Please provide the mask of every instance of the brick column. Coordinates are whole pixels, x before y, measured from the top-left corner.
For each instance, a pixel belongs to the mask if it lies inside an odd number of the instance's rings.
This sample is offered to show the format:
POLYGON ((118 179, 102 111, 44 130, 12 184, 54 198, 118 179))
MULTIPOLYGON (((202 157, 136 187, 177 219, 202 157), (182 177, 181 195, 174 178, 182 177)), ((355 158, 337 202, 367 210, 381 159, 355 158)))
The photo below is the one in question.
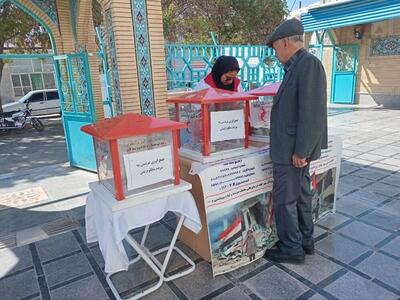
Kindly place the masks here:
POLYGON ((104 11, 107 36, 106 41, 108 47, 113 91, 118 113, 134 112, 161 117, 167 117, 166 92, 166 77, 163 32, 160 0, 103 0, 102 4, 104 11))

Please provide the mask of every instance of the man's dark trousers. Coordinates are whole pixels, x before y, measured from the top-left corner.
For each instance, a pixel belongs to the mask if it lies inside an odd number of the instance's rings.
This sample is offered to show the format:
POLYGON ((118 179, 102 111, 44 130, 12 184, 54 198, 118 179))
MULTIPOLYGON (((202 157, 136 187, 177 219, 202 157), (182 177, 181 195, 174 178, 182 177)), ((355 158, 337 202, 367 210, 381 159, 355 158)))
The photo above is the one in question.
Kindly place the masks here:
POLYGON ((274 180, 273 191, 273 202, 277 231, 280 242, 279 246, 282 252, 288 255, 302 255, 303 251, 302 247, 312 246, 313 242, 313 230, 314 228, 312 216, 312 194, 310 188, 310 184, 309 165, 302 168, 297 168, 291 165, 278 164, 274 163, 273 168, 273 176, 274 180))

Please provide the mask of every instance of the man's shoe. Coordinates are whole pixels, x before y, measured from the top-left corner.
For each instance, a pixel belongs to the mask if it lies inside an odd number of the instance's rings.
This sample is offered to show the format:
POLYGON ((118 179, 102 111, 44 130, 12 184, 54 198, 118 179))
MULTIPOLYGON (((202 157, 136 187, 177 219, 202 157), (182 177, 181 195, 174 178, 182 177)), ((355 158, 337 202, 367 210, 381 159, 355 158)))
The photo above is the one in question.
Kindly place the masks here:
POLYGON ((306 263, 305 262, 305 256, 304 254, 300 255, 289 255, 282 253, 282 252, 279 248, 275 248, 273 249, 269 249, 265 251, 264 257, 268 260, 280 263, 302 264, 306 263))
POLYGON ((306 255, 313 255, 315 253, 314 244, 313 244, 309 246, 304 246, 303 244, 303 249, 306 255))

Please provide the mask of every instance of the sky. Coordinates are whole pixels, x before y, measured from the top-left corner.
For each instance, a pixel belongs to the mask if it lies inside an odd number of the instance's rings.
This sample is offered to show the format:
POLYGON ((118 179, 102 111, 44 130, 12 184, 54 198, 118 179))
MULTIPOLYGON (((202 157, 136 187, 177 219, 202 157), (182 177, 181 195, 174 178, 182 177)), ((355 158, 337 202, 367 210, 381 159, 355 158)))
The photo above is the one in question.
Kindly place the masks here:
MULTIPOLYGON (((292 7, 293 6, 293 10, 295 10, 299 8, 299 2, 300 0, 287 0, 288 8, 291 9, 292 7), (294 6, 293 5, 293 3, 295 3, 294 6)), ((319 2, 319 0, 301 0, 303 8, 304 7, 314 3, 319 2)))

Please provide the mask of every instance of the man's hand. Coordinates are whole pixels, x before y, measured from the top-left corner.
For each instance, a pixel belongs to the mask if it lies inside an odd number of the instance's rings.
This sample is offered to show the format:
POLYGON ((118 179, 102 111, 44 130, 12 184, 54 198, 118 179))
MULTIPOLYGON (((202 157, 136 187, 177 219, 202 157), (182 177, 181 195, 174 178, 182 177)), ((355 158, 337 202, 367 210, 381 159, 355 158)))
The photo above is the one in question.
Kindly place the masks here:
POLYGON ((293 165, 297 168, 302 168, 306 166, 307 166, 308 162, 307 163, 306 158, 302 158, 298 155, 297 154, 293 154, 292 157, 292 161, 293 165))

